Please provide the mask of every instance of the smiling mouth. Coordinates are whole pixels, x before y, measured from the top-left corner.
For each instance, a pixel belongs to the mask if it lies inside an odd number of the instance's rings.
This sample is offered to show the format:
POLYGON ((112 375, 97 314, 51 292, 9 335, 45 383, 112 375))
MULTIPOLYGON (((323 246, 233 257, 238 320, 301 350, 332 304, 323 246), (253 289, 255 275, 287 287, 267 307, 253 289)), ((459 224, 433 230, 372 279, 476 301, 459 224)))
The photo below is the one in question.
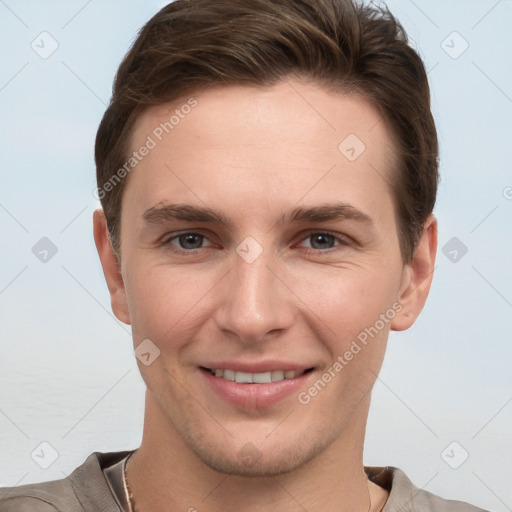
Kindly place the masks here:
POLYGON ((214 369, 201 367, 202 370, 208 372, 212 375, 222 379, 244 384, 267 384, 295 378, 303 375, 312 371, 314 368, 309 368, 301 371, 287 370, 276 370, 256 373, 252 373, 240 371, 236 371, 231 369, 214 369))

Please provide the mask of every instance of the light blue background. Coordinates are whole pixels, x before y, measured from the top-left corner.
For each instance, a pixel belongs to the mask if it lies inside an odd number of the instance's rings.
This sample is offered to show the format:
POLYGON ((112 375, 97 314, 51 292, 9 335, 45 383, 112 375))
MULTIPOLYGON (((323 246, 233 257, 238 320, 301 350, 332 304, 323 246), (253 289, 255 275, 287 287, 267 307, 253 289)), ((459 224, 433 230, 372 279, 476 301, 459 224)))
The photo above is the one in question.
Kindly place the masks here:
MULTIPOLYGON (((95 132, 109 98, 114 72, 140 26, 166 2, 156 1, 54 1, 0 0, 0 107, 1 111, 0 202, 1 265, 0 271, 0 487, 64 477, 92 452, 131 449, 139 445, 142 431, 144 388, 133 355, 129 328, 114 319, 92 235, 92 211, 96 207, 93 150, 95 132), (30 47, 33 40, 45 30, 59 43, 57 51, 44 60, 30 47), (30 457, 42 441, 50 443, 60 456, 46 471, 30 457), (45 235, 59 248, 50 262, 42 263, 32 254, 31 248, 45 235)), ((440 247, 432 292, 422 317, 411 330, 391 336, 385 363, 374 391, 365 452, 365 464, 399 466, 419 486, 444 496, 464 500, 497 512, 512 510, 512 228, 512 123, 512 0, 428 1, 395 0, 387 4, 402 22, 429 69, 434 111, 440 137, 442 179, 436 213, 440 222, 440 247), (470 454, 458 469, 450 468, 440 454, 454 440, 470 454), (468 247, 468 254, 453 264, 440 249, 455 235, 468 247), (470 46, 456 59, 465 42, 470 46)))

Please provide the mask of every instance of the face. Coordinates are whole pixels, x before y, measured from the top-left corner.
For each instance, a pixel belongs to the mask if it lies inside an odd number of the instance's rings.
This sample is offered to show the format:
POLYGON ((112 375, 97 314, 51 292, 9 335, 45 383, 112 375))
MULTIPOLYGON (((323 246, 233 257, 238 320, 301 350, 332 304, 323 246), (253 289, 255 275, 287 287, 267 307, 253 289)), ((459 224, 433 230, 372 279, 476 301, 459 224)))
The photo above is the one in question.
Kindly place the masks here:
POLYGON ((179 441, 209 467, 232 474, 270 475, 289 471, 311 460, 348 435, 355 423, 364 426, 371 390, 382 362, 389 330, 415 315, 401 301, 411 281, 410 266, 402 264, 390 181, 395 159, 392 143, 380 114, 362 98, 332 93, 314 84, 294 80, 266 88, 214 87, 194 96, 193 108, 181 108, 189 99, 150 108, 138 119, 132 142, 134 151, 144 145, 152 146, 130 174, 123 198, 121 220, 121 264, 122 284, 113 296, 114 313, 132 326, 135 348, 145 339, 152 364, 137 363, 147 386, 154 427, 164 439, 179 441), (161 127, 177 109, 181 112, 168 134, 161 127))

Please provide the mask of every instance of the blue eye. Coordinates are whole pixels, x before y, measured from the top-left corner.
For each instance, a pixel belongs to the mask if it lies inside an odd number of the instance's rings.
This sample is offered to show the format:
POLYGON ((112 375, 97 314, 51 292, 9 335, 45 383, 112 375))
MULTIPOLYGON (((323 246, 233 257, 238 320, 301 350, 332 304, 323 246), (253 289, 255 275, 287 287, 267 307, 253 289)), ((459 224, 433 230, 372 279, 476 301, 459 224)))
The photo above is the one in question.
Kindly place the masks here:
POLYGON ((333 234, 328 232, 316 231, 311 231, 306 234, 305 238, 301 238, 303 241, 301 245, 306 252, 315 255, 326 255, 335 250, 353 245, 353 240, 348 236, 341 234, 333 234), (308 239, 312 247, 307 247, 303 245, 308 239))
POLYGON ((312 244, 313 248, 322 250, 329 249, 333 247, 336 240, 336 236, 326 233, 313 233, 308 236, 306 240, 310 240, 312 244), (315 244, 317 245, 315 248, 315 244))
MULTIPOLYGON (((327 232, 314 231, 302 236, 299 246, 304 248, 309 253, 321 254, 335 248, 337 246, 345 246, 350 245, 350 241, 344 236, 332 234, 327 232), (308 240, 310 244, 309 247, 302 245, 308 240)), ((169 247, 174 251, 184 253, 191 253, 209 247, 203 243, 209 239, 206 236, 196 232, 182 232, 182 233, 172 236, 162 241, 162 245, 169 247)))
POLYGON ((185 251, 189 251, 202 248, 202 244, 205 238, 205 236, 198 233, 190 232, 179 234, 170 238, 163 243, 170 244, 175 246, 174 241, 177 241, 179 245, 177 248, 185 251))

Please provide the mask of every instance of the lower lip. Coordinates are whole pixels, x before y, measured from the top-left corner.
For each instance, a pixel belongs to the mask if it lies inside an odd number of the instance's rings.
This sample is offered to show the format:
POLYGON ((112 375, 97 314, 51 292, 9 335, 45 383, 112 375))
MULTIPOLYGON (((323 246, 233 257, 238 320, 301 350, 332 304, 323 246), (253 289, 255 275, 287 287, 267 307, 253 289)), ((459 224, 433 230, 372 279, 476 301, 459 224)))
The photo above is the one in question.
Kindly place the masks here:
POLYGON ((276 382, 260 384, 243 383, 239 383, 215 376, 206 370, 200 369, 200 372, 211 389, 224 400, 234 405, 253 409, 267 407, 273 405, 298 392, 313 372, 312 371, 302 374, 301 376, 276 382))

